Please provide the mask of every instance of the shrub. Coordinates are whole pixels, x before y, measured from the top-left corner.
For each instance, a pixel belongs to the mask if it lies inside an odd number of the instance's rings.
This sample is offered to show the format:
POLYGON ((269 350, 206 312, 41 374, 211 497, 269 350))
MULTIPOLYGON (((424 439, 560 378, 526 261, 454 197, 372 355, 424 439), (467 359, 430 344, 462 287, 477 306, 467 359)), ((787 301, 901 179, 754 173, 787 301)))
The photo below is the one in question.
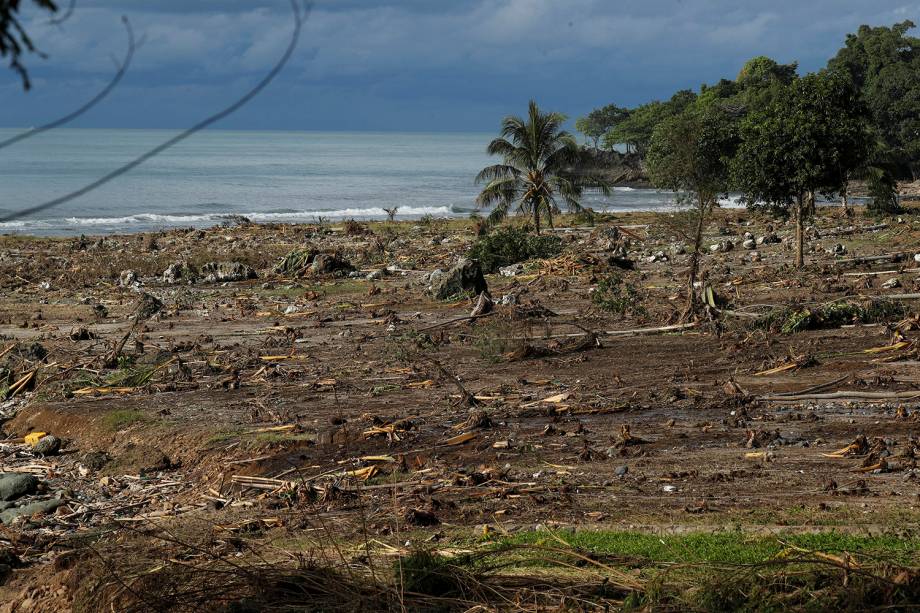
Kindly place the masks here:
POLYGON ((639 315, 645 314, 646 310, 641 303, 641 294, 633 285, 625 281, 619 274, 613 273, 600 280, 591 295, 592 301, 598 307, 606 311, 622 315, 628 314, 639 315))
POLYGON ((894 318, 903 317, 906 312, 904 305, 898 302, 883 300, 872 300, 862 304, 847 302, 834 302, 811 308, 783 308, 772 311, 755 322, 755 327, 770 330, 778 330, 784 334, 791 334, 807 330, 829 329, 855 323, 876 323, 888 321, 894 318))
POLYGON ((870 200, 867 206, 867 213, 877 215, 888 215, 900 213, 902 210, 898 199, 897 182, 889 172, 872 174, 867 182, 867 187, 870 200))
POLYGON ((562 241, 559 237, 550 235, 533 235, 523 229, 511 227, 503 227, 477 239, 471 248, 469 257, 478 260, 484 271, 488 273, 494 273, 501 267, 506 266, 534 258, 550 258, 562 252, 562 241))

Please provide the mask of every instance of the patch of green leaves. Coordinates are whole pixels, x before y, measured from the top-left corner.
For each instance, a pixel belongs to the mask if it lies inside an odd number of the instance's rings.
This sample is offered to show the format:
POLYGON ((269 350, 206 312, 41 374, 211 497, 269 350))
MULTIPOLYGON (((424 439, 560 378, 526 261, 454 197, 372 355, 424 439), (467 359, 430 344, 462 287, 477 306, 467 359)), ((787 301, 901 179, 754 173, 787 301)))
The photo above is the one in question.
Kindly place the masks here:
POLYGON ((643 315, 648 313, 642 303, 642 295, 636 287, 628 282, 619 273, 612 273, 599 281, 591 296, 592 302, 600 308, 606 311, 620 315, 643 315))
POLYGON ((470 249, 469 257, 478 260, 485 273, 494 273, 501 267, 536 258, 548 258, 556 256, 562 251, 563 243, 559 237, 551 235, 535 235, 521 228, 506 226, 497 229, 477 239, 470 249))

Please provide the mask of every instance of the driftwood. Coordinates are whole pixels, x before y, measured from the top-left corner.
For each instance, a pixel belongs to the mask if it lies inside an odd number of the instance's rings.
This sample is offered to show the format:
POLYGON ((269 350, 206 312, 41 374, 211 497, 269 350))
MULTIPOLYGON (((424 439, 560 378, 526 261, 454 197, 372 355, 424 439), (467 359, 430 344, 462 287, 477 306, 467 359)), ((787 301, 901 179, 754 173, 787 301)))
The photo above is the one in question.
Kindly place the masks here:
POLYGON ((877 276, 889 274, 898 274, 914 272, 920 272, 920 268, 903 268, 905 269, 868 272, 857 272, 843 273, 843 276, 850 276, 854 277, 867 276, 877 276))
POLYGON ((851 375, 846 375, 836 379, 801 390, 792 392, 780 392, 772 394, 773 397, 782 397, 795 396, 815 393, 841 383, 848 379, 851 375))
POLYGON ((885 223, 876 225, 864 227, 858 227, 846 228, 838 230, 822 231, 821 234, 821 238, 830 237, 843 236, 868 232, 873 232, 887 228, 890 224, 885 223))
POLYGON ((834 263, 837 265, 852 265, 872 262, 887 261, 891 261, 896 262, 908 257, 909 254, 902 252, 899 252, 890 254, 874 256, 862 256, 838 260, 834 263))
POLYGON ((559 341, 553 341, 545 346, 539 346, 526 343, 516 350, 512 352, 507 356, 509 360, 514 361, 526 359, 565 355, 602 347, 597 334, 578 325, 583 330, 583 334, 564 338, 559 341))
POLYGON ((794 395, 771 395, 759 397, 760 399, 769 402, 794 402, 806 400, 826 400, 849 399, 880 400, 902 400, 920 398, 920 391, 900 392, 876 392, 854 391, 838 391, 827 393, 802 393, 794 395))

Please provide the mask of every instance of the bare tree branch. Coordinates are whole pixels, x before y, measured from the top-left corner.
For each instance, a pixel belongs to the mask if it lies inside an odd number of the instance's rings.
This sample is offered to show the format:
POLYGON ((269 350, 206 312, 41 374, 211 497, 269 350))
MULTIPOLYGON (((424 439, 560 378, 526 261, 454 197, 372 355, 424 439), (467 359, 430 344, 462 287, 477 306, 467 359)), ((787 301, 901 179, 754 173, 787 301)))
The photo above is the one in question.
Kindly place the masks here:
POLYGON ((244 106, 268 86, 281 71, 290 59, 298 44, 303 24, 309 13, 312 3, 305 0, 303 9, 297 0, 290 0, 294 17, 295 28, 288 46, 283 55, 269 73, 252 89, 231 105, 199 122, 181 133, 148 151, 126 164, 80 189, 49 201, 0 217, 0 223, 14 220, 61 205, 93 191, 135 168, 198 132, 230 115, 244 106))
POLYGON ((70 0, 69 4, 65 12, 59 17, 53 17, 48 21, 48 25, 61 25, 71 17, 74 12, 76 5, 76 0, 70 0))
POLYGON ((36 128, 31 129, 14 136, 4 141, 0 141, 0 150, 41 133, 64 125, 72 121, 89 110, 104 99, 116 87, 128 70, 136 49, 136 44, 133 30, 127 17, 123 17, 122 19, 128 34, 128 49, 124 59, 118 67, 117 72, 107 86, 88 102, 76 110, 58 119, 36 128))

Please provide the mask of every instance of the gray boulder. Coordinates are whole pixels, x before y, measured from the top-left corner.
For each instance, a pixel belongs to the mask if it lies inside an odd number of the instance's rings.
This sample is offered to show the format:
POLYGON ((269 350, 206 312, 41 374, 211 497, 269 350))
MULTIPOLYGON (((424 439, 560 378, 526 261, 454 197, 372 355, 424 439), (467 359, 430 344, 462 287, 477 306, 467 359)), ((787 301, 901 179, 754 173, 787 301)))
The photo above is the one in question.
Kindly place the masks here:
POLYGON ((36 514, 42 514, 52 512, 65 503, 63 499, 52 499, 50 500, 40 501, 9 509, 0 513, 0 523, 8 525, 12 524, 14 520, 20 517, 30 517, 36 514))
POLYGON ((489 289, 478 262, 462 256, 455 265, 446 272, 436 275, 432 274, 429 291, 435 299, 444 300, 468 292, 478 295, 489 289))
POLYGON ((38 486, 39 481, 35 476, 28 474, 11 473, 0 475, 0 500, 7 501, 14 500, 22 496, 31 494, 35 492, 38 486))
POLYGON ((347 273, 355 270, 354 265, 335 254, 321 253, 314 256, 311 266, 311 271, 315 274, 324 274, 347 273))

